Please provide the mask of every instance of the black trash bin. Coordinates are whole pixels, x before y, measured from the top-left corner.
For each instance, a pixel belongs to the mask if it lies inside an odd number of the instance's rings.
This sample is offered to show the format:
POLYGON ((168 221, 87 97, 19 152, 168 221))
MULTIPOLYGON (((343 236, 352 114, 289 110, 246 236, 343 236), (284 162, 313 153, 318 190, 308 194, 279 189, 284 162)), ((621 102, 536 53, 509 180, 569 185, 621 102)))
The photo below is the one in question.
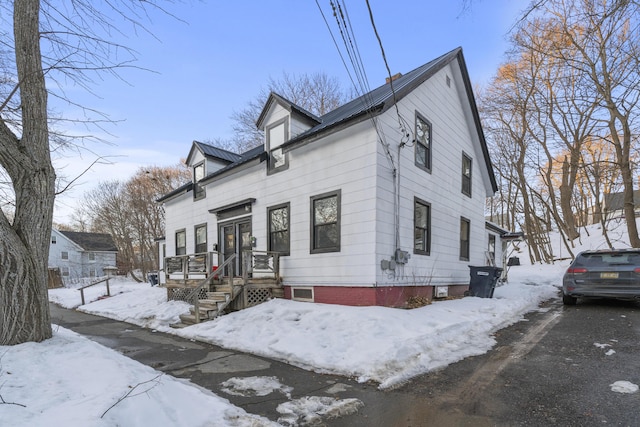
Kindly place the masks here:
POLYGON ((469 266, 470 270, 470 275, 469 296, 474 296, 484 298, 492 298, 495 288, 495 286, 502 272, 502 268, 490 266, 469 266))
POLYGON ((150 282, 151 286, 155 286, 158 285, 158 273, 156 272, 149 272, 148 275, 148 281, 150 282))

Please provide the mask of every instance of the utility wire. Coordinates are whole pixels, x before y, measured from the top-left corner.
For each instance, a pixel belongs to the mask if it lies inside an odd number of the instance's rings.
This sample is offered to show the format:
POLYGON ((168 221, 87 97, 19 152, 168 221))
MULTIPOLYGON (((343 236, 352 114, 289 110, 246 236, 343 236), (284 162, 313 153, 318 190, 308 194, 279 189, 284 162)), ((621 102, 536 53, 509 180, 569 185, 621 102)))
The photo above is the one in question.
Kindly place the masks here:
POLYGON ((351 67, 348 66, 341 51, 331 28, 317 0, 315 1, 320 11, 342 59, 350 79, 357 92, 362 98, 364 104, 364 108, 384 148, 391 167, 395 172, 395 163, 388 144, 380 127, 377 118, 373 116, 372 109, 374 107, 370 92, 371 92, 362 59, 357 44, 346 6, 338 0, 334 1, 330 0, 330 5, 337 24, 339 33, 344 45, 351 67))
MULTIPOLYGON (((397 99, 395 90, 393 84, 393 79, 381 38, 378 32, 373 15, 369 0, 366 0, 367 7, 372 27, 378 42, 381 52, 384 63, 388 73, 390 87, 392 94, 394 106, 397 114, 399 127, 402 134, 401 142, 406 137, 408 138, 409 134, 407 132, 406 128, 407 122, 401 115, 397 103, 397 99)), ((405 141, 403 144, 407 142, 405 141)))

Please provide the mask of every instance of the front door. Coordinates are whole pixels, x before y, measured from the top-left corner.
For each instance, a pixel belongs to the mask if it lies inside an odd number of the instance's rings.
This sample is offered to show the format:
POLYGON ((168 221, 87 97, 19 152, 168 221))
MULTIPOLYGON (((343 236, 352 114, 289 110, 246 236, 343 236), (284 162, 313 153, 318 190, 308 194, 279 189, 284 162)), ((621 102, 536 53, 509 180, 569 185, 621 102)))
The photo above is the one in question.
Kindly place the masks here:
POLYGON ((222 259, 218 260, 221 263, 234 253, 236 256, 236 261, 226 268, 222 275, 229 276, 227 275, 240 276, 242 272, 243 251, 251 250, 251 218, 244 218, 238 220, 227 222, 219 226, 219 237, 222 241, 218 243, 222 249, 222 259))

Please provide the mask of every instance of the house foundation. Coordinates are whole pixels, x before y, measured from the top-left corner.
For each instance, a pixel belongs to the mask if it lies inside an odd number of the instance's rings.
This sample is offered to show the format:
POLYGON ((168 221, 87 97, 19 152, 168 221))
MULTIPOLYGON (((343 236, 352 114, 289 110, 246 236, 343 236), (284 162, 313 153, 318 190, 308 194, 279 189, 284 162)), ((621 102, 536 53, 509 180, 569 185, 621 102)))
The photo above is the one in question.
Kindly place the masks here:
MULTIPOLYGON (((306 286, 305 290, 312 290, 312 298, 304 298, 305 301, 328 304, 337 304, 351 306, 380 306, 396 308, 406 308, 409 304, 410 300, 416 298, 422 298, 431 303, 436 295, 436 286, 396 286, 362 287, 327 286, 306 286)), ((438 286, 438 288, 447 288, 447 297, 463 296, 469 287, 467 283, 458 285, 438 286)), ((293 289, 301 289, 297 287, 284 285, 284 298, 298 300, 301 298, 295 298, 293 289)))

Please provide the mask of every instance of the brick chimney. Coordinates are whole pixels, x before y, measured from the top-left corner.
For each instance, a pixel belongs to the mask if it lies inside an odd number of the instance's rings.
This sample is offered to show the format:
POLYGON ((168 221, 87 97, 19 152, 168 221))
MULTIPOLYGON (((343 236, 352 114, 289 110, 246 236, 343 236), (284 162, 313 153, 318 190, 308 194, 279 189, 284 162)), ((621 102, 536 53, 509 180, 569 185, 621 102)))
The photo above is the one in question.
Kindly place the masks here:
POLYGON ((401 74, 403 73, 396 73, 395 75, 386 78, 386 84, 388 84, 392 81, 394 81, 403 75, 401 74))

